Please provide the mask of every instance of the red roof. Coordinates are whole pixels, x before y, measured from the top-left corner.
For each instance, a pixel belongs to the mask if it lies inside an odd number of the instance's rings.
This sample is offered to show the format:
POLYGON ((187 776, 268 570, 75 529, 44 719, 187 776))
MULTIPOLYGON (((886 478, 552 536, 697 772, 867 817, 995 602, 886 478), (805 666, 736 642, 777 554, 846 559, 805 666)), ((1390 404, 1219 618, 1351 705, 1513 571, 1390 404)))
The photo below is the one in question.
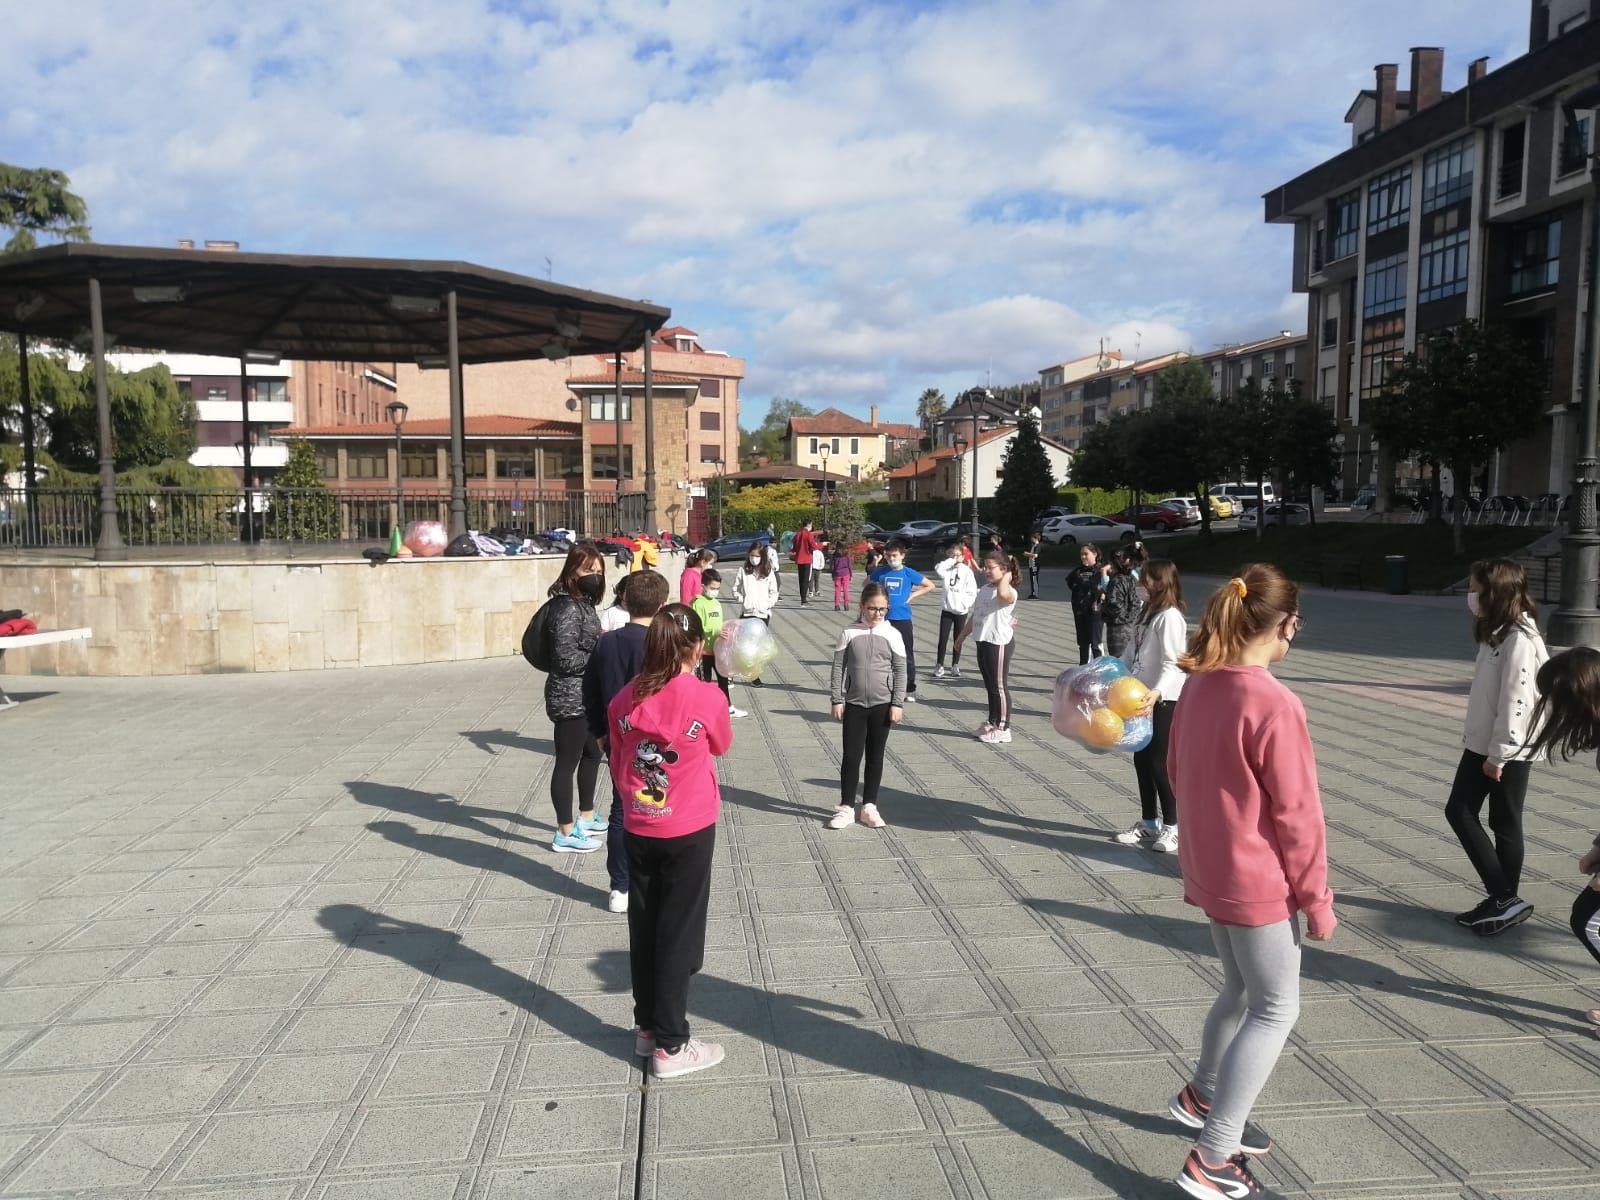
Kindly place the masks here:
MULTIPOLYGON (((951 458, 956 454, 954 446, 941 446, 923 455, 919 459, 888 472, 888 478, 908 478, 926 475, 935 469, 938 462, 951 458)), ((978 442, 980 447, 1016 433, 1016 426, 1002 426, 980 432, 978 442)), ((1070 453, 1067 447, 1048 437, 1041 436, 1041 441, 1047 446, 1070 453)))
MULTIPOLYGON (((468 414, 465 419, 464 436, 468 438, 581 437, 580 426, 575 422, 540 420, 501 414, 476 415, 468 414)), ((274 436, 280 438, 345 438, 394 437, 395 431, 392 422, 297 428, 293 427, 274 431, 274 436)), ((402 433, 406 437, 431 438, 450 436, 451 426, 448 418, 425 418, 405 422, 402 433)))
MULTIPOLYGON (((597 373, 570 377, 567 381, 569 385, 616 385, 616 367, 612 367, 597 373)), ((674 386, 692 385, 698 386, 698 378, 661 372, 653 372, 653 383, 674 386)), ((624 367, 622 379, 624 385, 643 386, 644 378, 642 369, 624 367)))
POLYGON ((923 430, 920 425, 913 423, 880 423, 877 428, 892 439, 907 440, 915 440, 923 437, 923 430))
POLYGON ((814 416, 791 418, 789 424, 791 433, 801 435, 838 434, 874 436, 884 433, 884 426, 874 426, 869 423, 830 406, 814 416))

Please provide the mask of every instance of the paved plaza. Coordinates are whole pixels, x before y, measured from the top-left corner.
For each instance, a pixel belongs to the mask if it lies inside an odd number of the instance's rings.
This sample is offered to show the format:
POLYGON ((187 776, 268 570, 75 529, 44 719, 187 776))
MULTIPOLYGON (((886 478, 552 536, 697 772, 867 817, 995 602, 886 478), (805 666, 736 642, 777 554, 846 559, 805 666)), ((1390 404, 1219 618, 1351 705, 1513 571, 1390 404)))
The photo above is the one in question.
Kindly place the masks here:
MULTIPOLYGON (((891 739, 882 831, 822 828, 835 801, 839 731, 827 714, 828 657, 841 616, 785 603, 773 621, 785 651, 763 692, 741 689, 717 852, 707 962, 690 995, 696 1034, 726 1043, 725 1065, 648 1088, 631 1050, 625 919, 606 913, 602 857, 550 854, 549 739, 537 676, 521 659, 342 672, 156 679, 10 679, 23 704, 0 719, 0 1195, 315 1200, 702 1200, 1167 1197, 1189 1141, 1164 1110, 1186 1076, 1217 975, 1204 922, 1181 901, 1175 860, 1107 844, 1135 813, 1131 761, 1078 751, 1048 728, 1048 686, 1073 642, 1065 603, 1020 604, 1017 739, 1005 748, 977 744, 981 684, 930 680, 891 739)), ((1578 855, 1597 827, 1593 762, 1536 770, 1529 798, 1527 885, 1538 916, 1499 940, 1481 941, 1448 920, 1478 898, 1441 811, 1458 752, 1471 650, 1463 601, 1306 593, 1307 630, 1281 672, 1307 703, 1321 766, 1340 927, 1331 946, 1307 945, 1302 1017, 1256 1115, 1278 1142, 1261 1174, 1289 1196, 1565 1200, 1594 1197, 1600 1157, 1600 1047, 1580 1015, 1600 1002, 1600 972, 1566 930, 1578 855)), ((925 665, 937 606, 917 606, 925 665)))

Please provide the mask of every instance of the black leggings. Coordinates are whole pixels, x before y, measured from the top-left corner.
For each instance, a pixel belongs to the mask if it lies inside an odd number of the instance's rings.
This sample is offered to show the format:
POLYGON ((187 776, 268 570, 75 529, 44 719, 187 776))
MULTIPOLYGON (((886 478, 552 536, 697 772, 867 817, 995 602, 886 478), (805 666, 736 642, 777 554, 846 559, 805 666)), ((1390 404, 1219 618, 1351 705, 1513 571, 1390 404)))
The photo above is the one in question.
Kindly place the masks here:
POLYGON ((1140 797, 1142 818, 1147 821, 1160 820, 1169 826, 1178 824, 1177 800, 1170 781, 1167 762, 1168 744, 1176 701, 1157 701, 1152 714, 1153 734, 1149 746, 1133 755, 1140 797))
POLYGON ((699 677, 706 682, 716 682, 731 707, 730 679, 716 670, 714 655, 710 654, 704 654, 701 660, 699 677))
POLYGON ((1580 941, 1596 960, 1600 963, 1600 892, 1591 887, 1584 887, 1575 899, 1571 915, 1571 928, 1580 941))
POLYGON ((901 634, 907 661, 907 695, 915 695, 917 687, 917 671, 915 654, 913 622, 908 618, 903 620, 890 620, 889 624, 901 634))
POLYGON ((808 603, 811 585, 812 567, 807 563, 798 563, 797 568, 799 597, 802 604, 808 603))
POLYGON ((989 724, 998 729, 1008 729, 1010 712, 1010 701, 1008 683, 1009 668, 1013 654, 1014 643, 999 644, 978 640, 977 645, 977 654, 980 671, 987 692, 989 724))
POLYGON ((702 968, 716 827, 714 823, 682 837, 660 838, 625 833, 629 875, 629 955, 636 1027, 654 1034, 658 1048, 675 1053, 689 1038, 687 1003, 690 978, 702 968))
POLYGON ((953 648, 951 660, 952 665, 959 665, 961 635, 970 619, 970 613, 957 613, 941 610, 937 652, 937 665, 942 667, 945 663, 947 644, 953 648))
POLYGON ((1074 613, 1075 630, 1081 665, 1086 664, 1100 652, 1104 636, 1103 622, 1098 611, 1092 610, 1086 613, 1075 608, 1074 613))
POLYGON ((1446 818, 1456 834, 1490 898, 1504 900, 1518 895, 1524 856, 1522 813, 1531 767, 1526 761, 1505 763, 1498 783, 1482 773, 1487 756, 1464 750, 1445 809, 1446 818), (1486 799, 1489 807, 1489 827, 1494 836, 1492 841, 1479 819, 1486 799))
POLYGON ((551 777, 550 790, 558 825, 570 825, 573 821, 573 778, 576 773, 579 812, 592 812, 601 757, 597 742, 589 734, 584 716, 555 721, 554 726, 556 760, 551 777))
POLYGON ((862 803, 876 804, 883 768, 883 756, 891 725, 889 718, 889 704, 869 706, 844 704, 843 726, 844 738, 841 766, 841 806, 854 806, 859 772, 865 755, 865 769, 862 803))

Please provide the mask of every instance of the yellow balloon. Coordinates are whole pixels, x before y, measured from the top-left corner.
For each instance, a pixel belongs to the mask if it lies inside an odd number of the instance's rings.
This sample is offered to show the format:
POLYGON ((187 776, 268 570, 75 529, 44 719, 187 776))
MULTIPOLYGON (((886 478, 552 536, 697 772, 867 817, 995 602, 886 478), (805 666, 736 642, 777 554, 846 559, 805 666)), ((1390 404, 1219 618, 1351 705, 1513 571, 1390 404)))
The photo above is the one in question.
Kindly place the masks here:
POLYGON ((1125 719, 1133 717, 1139 714, 1149 695, 1149 690, 1141 681, 1132 676, 1125 676, 1114 681, 1108 691, 1106 706, 1120 717, 1125 719))
POLYGON ((1109 708, 1103 707, 1090 710, 1080 723, 1080 738, 1090 745, 1105 748, 1113 747, 1122 737, 1124 732, 1124 723, 1122 717, 1109 708))

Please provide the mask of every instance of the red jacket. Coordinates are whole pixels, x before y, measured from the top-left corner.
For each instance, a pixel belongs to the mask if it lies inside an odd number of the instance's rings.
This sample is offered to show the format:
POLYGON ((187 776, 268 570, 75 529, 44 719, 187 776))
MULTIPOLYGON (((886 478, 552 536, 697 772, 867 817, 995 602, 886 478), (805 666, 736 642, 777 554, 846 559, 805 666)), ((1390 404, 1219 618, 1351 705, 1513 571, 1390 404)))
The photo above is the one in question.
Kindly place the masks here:
POLYGON ((797 532, 792 549, 792 561, 798 564, 810 565, 812 553, 817 544, 816 540, 811 530, 803 528, 797 532))

